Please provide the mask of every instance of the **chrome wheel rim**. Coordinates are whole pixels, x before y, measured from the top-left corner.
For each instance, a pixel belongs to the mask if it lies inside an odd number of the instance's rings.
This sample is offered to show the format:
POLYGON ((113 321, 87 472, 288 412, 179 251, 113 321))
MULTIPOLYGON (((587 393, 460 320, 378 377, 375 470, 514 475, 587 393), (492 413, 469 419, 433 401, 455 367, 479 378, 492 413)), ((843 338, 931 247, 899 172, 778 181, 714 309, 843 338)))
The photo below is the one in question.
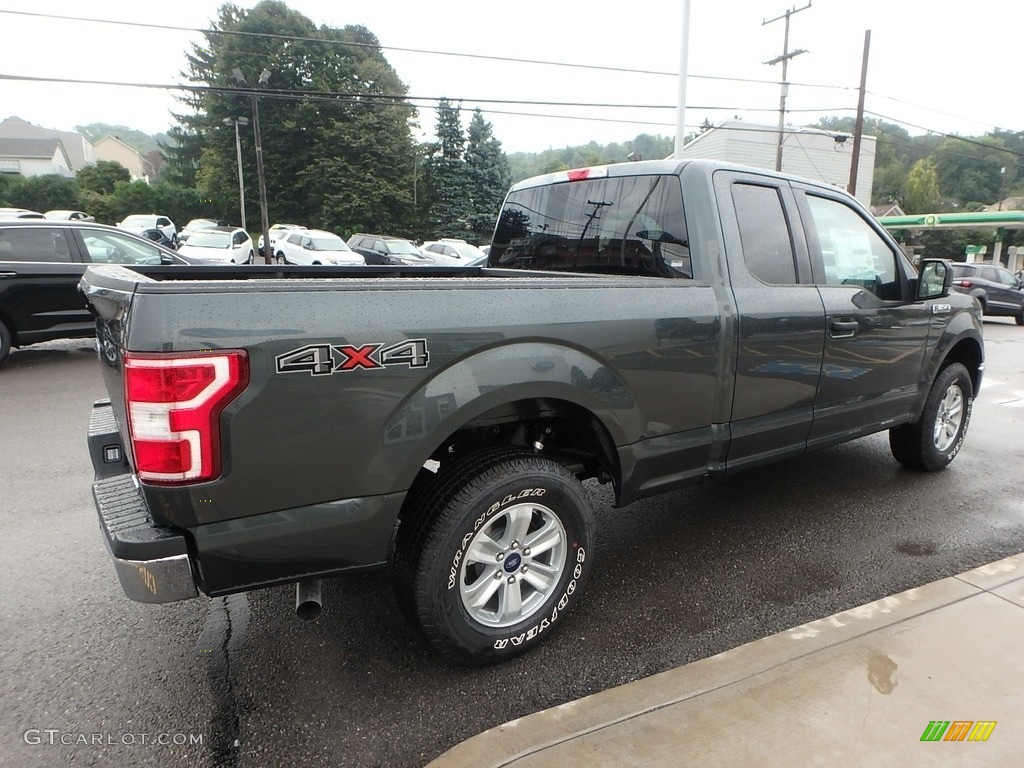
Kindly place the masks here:
POLYGON ((488 627, 501 628, 511 626, 529 617, 540 609, 556 588, 566 567, 567 553, 567 536, 564 526, 551 509, 537 504, 523 503, 508 507, 492 518, 473 535, 466 549, 460 568, 459 588, 462 605, 473 620, 488 627))
POLYGON ((933 429, 933 440, 935 448, 940 452, 945 452, 952 446, 956 439, 962 423, 964 414, 964 400, 963 393, 960 387, 954 384, 947 389, 939 405, 933 429))

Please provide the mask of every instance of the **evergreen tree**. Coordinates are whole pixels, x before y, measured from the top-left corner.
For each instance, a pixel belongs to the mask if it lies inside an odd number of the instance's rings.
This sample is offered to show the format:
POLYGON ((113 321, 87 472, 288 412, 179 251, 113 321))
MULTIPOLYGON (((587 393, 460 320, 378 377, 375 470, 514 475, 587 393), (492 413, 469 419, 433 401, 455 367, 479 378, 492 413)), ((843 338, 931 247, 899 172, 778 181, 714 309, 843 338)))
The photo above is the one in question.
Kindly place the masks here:
MULTIPOLYGON (((239 207, 234 125, 229 120, 237 115, 252 118, 251 97, 242 87, 257 90, 268 202, 269 218, 353 230, 373 220, 361 213, 371 195, 382 225, 405 216, 412 196, 412 179, 408 169, 395 168, 396 157, 414 155, 409 119, 413 109, 404 100, 406 88, 383 56, 377 38, 362 26, 318 27, 308 18, 277 0, 263 0, 248 10, 231 4, 222 5, 203 45, 194 45, 187 57, 186 77, 199 88, 182 98, 183 113, 176 116, 181 124, 168 135, 174 146, 164 145, 169 161, 163 177, 187 184, 191 179, 218 216, 235 219, 239 207), (266 85, 257 82, 263 68, 272 73, 266 85), (247 81, 241 87, 233 73, 237 68, 247 81)), ((248 212, 260 210, 252 123, 240 133, 248 212)))
POLYGON ((489 242, 505 195, 511 183, 511 176, 508 162, 498 140, 494 138, 491 124, 484 119, 479 108, 474 111, 468 130, 465 162, 470 200, 469 226, 474 242, 489 242))
POLYGON ((434 237, 452 237, 468 239, 471 235, 470 224, 471 207, 465 158, 465 139, 457 110, 446 97, 438 101, 437 111, 438 115, 436 131, 438 140, 427 163, 430 204, 428 220, 434 237))

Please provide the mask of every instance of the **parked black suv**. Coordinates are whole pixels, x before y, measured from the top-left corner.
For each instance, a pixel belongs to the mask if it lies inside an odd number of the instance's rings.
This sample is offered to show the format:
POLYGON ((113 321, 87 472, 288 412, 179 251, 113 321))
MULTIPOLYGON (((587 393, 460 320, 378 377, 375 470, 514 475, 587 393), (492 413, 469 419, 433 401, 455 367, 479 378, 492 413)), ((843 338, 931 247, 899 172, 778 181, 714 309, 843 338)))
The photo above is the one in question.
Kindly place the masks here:
POLYGON ((996 264, 988 263, 953 263, 953 290, 973 296, 979 300, 984 314, 990 316, 1013 316, 1018 325, 1024 325, 1024 284, 1008 270, 996 264))
POLYGON ((91 263, 111 263, 141 265, 184 264, 188 261, 170 250, 119 229, 91 222, 25 219, 0 220, 0 363, 12 348, 53 339, 87 337, 95 335, 95 318, 88 312, 86 299, 79 291, 78 284, 87 265, 91 263))
POLYGON ((410 241, 402 238, 390 236, 358 233, 349 238, 348 243, 350 248, 363 256, 367 265, 399 265, 428 266, 434 264, 434 260, 426 256, 410 241))

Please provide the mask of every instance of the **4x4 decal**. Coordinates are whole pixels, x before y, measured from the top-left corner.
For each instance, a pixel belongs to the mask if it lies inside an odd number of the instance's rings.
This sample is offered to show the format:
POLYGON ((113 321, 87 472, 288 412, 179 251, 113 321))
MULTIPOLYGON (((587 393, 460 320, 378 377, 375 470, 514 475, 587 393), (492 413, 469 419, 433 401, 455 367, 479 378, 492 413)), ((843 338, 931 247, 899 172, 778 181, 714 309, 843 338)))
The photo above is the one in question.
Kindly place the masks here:
POLYGON ((307 345, 275 357, 277 373, 308 373, 313 376, 324 375, 361 369, 374 370, 393 365, 405 365, 411 368, 426 368, 430 362, 425 339, 413 339, 386 346, 380 342, 360 345, 341 345, 321 344, 307 345))

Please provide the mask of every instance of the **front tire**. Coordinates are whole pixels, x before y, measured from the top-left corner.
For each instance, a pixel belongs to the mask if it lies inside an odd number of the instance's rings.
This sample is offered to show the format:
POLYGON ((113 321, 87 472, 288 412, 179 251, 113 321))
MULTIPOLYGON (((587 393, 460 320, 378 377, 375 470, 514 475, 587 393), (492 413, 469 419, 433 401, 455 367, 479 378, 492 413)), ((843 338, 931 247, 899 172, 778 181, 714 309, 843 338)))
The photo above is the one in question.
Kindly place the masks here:
POLYGON ((283 253, 284 252, 278 252, 275 257, 275 260, 278 265, 287 265, 288 263, 283 253))
POLYGON ((955 458, 961 447, 969 425, 974 396, 972 380, 965 366, 959 363, 953 363, 941 370, 934 381, 924 406, 921 417, 917 422, 890 429, 890 448, 895 459, 905 466, 924 471, 935 471, 945 468, 955 458))
POLYGON ((546 639, 560 626, 580 598, 592 565, 594 537, 593 515, 581 484, 564 466, 525 449, 499 448, 478 452, 452 464, 425 490, 406 531, 400 525, 396 540, 394 575, 398 602, 440 654, 449 661, 468 666, 485 666, 522 654, 546 639))

